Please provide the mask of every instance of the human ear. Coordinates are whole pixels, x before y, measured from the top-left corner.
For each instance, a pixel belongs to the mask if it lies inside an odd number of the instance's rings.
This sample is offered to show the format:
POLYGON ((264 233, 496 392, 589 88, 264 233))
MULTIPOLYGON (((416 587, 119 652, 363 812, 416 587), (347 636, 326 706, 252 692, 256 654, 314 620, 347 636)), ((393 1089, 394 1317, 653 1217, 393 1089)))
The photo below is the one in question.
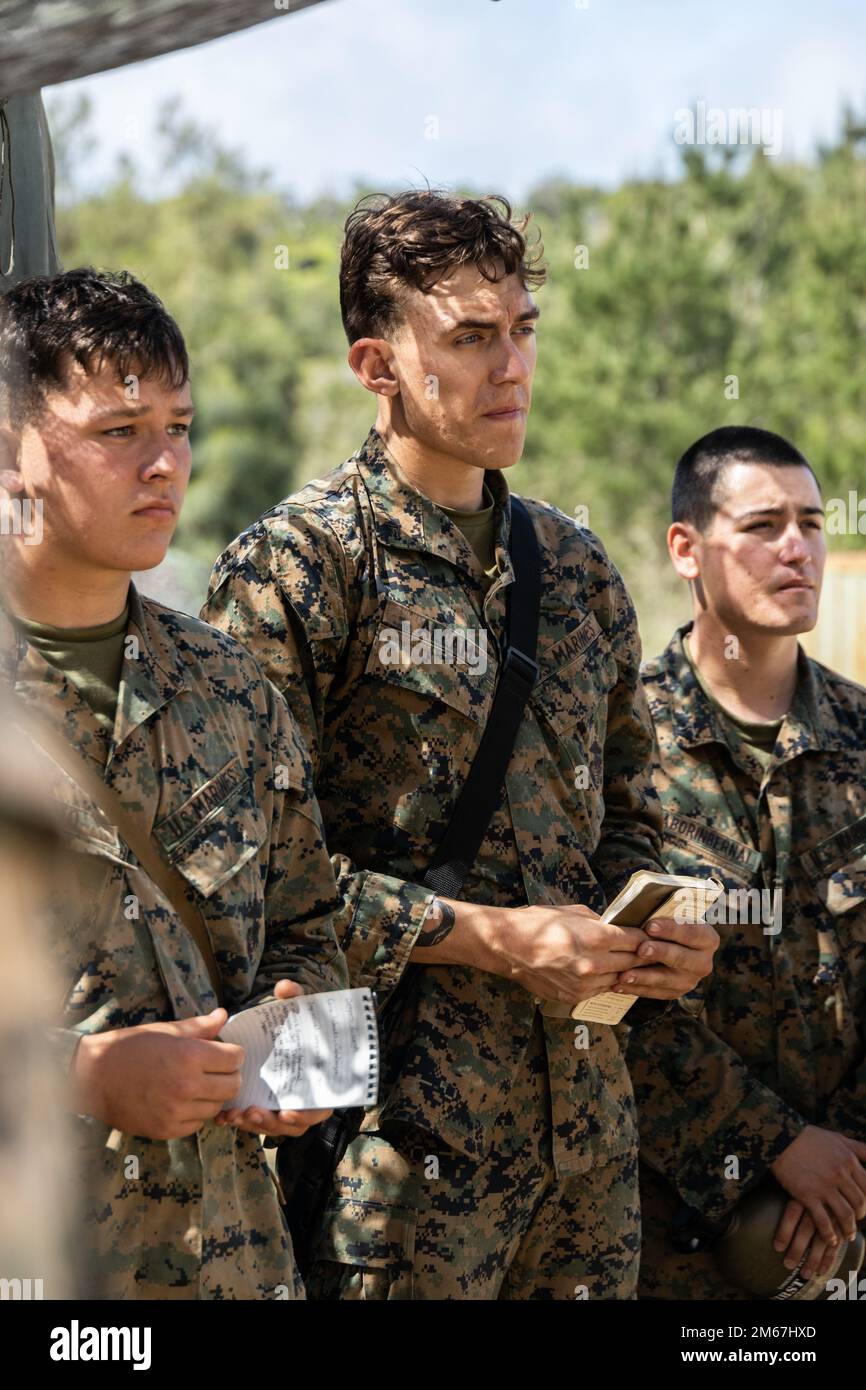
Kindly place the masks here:
POLYGON ((393 350, 385 339, 362 338, 353 343, 348 351, 348 364, 366 390, 378 395, 395 396, 399 391, 399 382, 393 368, 393 350))
POLYGON ((0 422, 0 496, 11 496, 24 490, 24 480, 20 465, 20 436, 7 422, 0 422))
POLYGON ((700 565, 696 550, 697 534, 694 527, 689 523, 674 522, 670 527, 667 534, 667 543, 672 562, 677 573, 680 577, 691 582, 700 579, 700 565))

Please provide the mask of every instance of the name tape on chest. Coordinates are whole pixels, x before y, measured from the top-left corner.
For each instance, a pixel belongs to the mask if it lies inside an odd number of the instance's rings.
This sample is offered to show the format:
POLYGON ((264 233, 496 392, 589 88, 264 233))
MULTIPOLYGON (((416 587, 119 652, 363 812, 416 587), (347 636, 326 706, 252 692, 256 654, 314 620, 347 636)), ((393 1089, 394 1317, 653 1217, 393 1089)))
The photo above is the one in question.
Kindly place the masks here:
POLYGON ((698 846, 719 859, 754 872, 760 868, 762 861, 760 853, 746 845, 722 834, 713 828, 672 812, 664 812, 665 835, 685 841, 689 845, 698 846))

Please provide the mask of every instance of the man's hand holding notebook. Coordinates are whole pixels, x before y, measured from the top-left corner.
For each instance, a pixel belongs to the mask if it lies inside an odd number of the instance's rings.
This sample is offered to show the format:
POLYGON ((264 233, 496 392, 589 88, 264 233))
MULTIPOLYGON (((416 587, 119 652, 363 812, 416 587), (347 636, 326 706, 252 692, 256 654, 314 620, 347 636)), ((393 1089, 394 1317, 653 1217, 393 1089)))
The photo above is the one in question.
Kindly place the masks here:
MULTIPOLYGON (((719 880, 637 871, 600 918, 604 923, 633 928, 647 928, 652 922, 669 920, 680 926, 692 926, 703 921, 708 908, 725 890, 719 880)), ((547 1017, 570 1018, 578 1021, 619 1024, 638 996, 612 991, 605 991, 574 1005, 550 1001, 543 1003, 542 1012, 547 1017)), ((665 949, 665 937, 660 934, 655 939, 656 950, 646 967, 632 968, 628 973, 638 985, 642 969, 667 968, 662 959, 665 949)), ((649 934, 646 942, 654 942, 654 935, 649 934)), ((624 980, 620 987, 630 988, 624 980)))

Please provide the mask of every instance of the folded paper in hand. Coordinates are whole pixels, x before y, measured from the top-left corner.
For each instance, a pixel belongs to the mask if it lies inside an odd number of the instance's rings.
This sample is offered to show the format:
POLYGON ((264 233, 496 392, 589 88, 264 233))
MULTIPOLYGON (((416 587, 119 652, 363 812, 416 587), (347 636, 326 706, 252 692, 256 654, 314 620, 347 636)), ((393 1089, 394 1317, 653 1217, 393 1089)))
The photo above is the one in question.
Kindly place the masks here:
POLYGON ((374 1104, 378 1093, 379 1047, 374 998, 368 987, 302 996, 289 1000, 272 1000, 232 1016, 221 1031, 220 1040, 244 1046, 241 1091, 225 1108, 293 1110, 367 1106, 374 1104))

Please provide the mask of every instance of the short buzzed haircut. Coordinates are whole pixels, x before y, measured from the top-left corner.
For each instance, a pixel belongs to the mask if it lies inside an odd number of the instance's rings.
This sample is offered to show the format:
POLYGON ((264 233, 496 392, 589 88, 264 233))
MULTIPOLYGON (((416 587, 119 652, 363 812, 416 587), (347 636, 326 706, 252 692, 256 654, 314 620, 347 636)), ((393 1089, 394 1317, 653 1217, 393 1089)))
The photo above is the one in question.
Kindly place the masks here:
POLYGON ((441 277, 465 264, 475 265, 483 277, 492 282, 517 272, 525 289, 542 285, 547 271, 540 266, 541 247, 537 244, 530 255, 525 234, 530 215, 513 222, 511 204, 501 195, 477 198, 462 197, 440 189, 408 190, 396 195, 373 194, 361 199, 345 222, 340 271, 340 300, 343 325, 350 344, 364 337, 385 337, 399 323, 402 292, 409 287, 428 292, 441 277))
POLYGON ((676 467, 672 491, 672 522, 689 522, 703 533, 708 529, 721 503, 721 479, 725 470, 734 463, 763 464, 778 467, 805 467, 816 477, 807 459, 791 443, 776 433, 752 426, 724 426, 707 433, 690 446, 681 457, 676 467))

